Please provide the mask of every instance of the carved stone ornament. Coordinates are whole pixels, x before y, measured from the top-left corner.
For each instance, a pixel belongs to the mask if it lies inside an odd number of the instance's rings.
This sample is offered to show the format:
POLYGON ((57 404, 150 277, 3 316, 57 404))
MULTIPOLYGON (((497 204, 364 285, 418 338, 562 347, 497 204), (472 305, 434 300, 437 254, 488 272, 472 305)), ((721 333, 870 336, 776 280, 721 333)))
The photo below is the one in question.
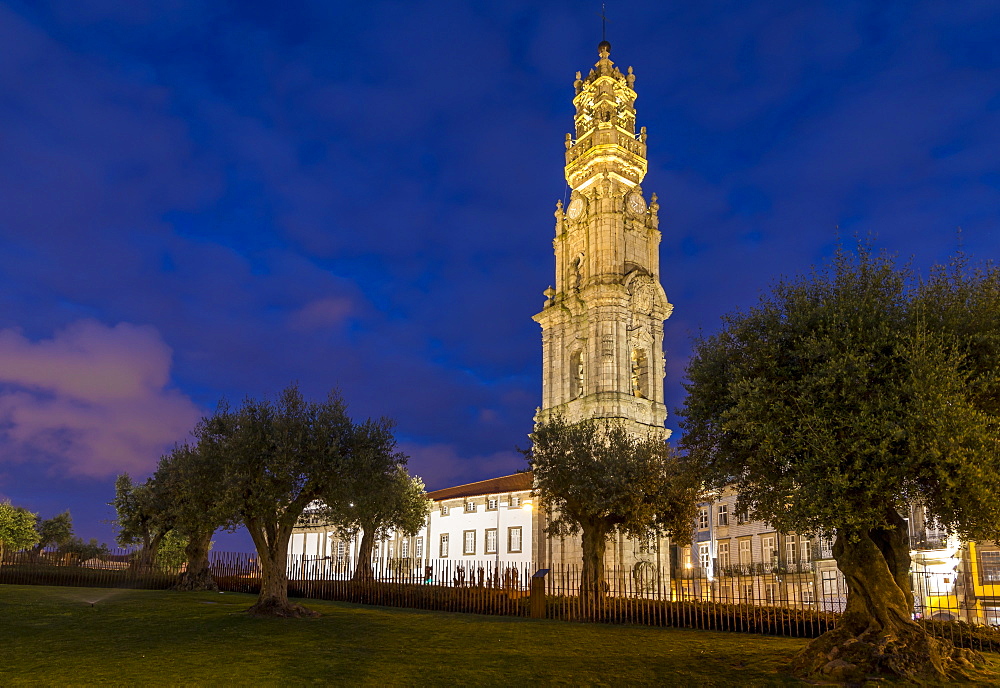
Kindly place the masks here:
POLYGON ((655 287, 651 278, 647 275, 639 275, 632 282, 630 290, 632 294, 633 308, 634 312, 645 314, 649 314, 652 312, 655 296, 655 287))

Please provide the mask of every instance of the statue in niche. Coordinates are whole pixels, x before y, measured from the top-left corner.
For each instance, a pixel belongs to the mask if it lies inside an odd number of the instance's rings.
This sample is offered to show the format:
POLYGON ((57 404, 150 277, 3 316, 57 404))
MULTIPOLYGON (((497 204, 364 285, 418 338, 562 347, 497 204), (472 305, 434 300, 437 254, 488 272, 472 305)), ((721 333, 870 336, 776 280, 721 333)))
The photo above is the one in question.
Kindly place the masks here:
POLYGON ((570 392, 571 398, 579 398, 583 396, 584 390, 584 364, 582 354, 579 350, 573 352, 571 359, 570 366, 572 377, 570 392))
POLYGON ((646 356, 644 351, 638 350, 633 350, 631 358, 632 365, 631 370, 632 392, 635 397, 646 398, 647 394, 647 384, 648 376, 646 356))

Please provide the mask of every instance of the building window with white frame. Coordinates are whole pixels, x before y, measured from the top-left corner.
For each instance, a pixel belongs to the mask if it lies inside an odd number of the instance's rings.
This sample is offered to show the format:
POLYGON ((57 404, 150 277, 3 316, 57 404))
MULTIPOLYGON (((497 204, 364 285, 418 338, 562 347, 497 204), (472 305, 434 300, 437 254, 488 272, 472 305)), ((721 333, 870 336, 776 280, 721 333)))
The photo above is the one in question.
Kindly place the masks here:
POLYGON ((812 560, 811 542, 804 537, 800 539, 800 562, 803 564, 810 564, 812 560))
POLYGON ((497 554, 497 546, 498 532, 496 528, 488 528, 485 532, 485 554, 497 554))
POLYGON ((521 497, 512 495, 509 499, 509 508, 521 508, 521 497))
POLYGON ((718 558, 717 556, 719 568, 724 570, 730 566, 730 542, 721 542, 717 545, 718 558))
POLYGON ((449 508, 446 504, 441 504, 440 507, 440 514, 443 518, 444 517, 449 515, 449 508))
POLYGON ((467 501, 465 504, 465 513, 471 513, 476 512, 477 506, 476 502, 471 501, 467 501))
POLYGON ((833 558, 832 548, 833 549, 833 537, 822 536, 820 540, 820 559, 829 559, 833 558))
POLYGON ((423 537, 417 537, 415 541, 415 556, 418 560, 423 558, 423 537))
POLYGON ((499 506, 499 498, 494 496, 487 499, 486 507, 488 511, 496 511, 499 506))
POLYGON ((707 530, 709 527, 709 507, 700 507, 698 514, 698 530, 707 530))
POLYGON ((443 558, 447 558, 449 555, 449 533, 444 533, 440 535, 440 540, 439 557, 443 558))
POLYGON ((522 526, 513 526, 508 528, 507 536, 508 544, 507 551, 510 553, 522 553, 522 526))
POLYGON ((809 605, 814 604, 814 586, 813 582, 808 582, 804 584, 801 593, 801 599, 804 604, 809 605))
POLYGON ((400 558, 407 558, 409 555, 409 546, 410 544, 409 539, 403 539, 400 544, 400 558))
POLYGON ((711 561, 710 548, 710 543, 699 543, 699 563, 703 571, 707 574, 710 568, 711 561))
POLYGON ((739 542, 739 561, 740 565, 748 565, 752 563, 752 558, 751 539, 741 539, 739 542))
POLYGON ((476 552, 476 530, 466 530, 463 534, 463 555, 474 555, 476 552))
POLYGON ((762 562, 766 565, 770 565, 774 563, 775 547, 775 535, 763 535, 761 538, 762 562))
POLYGON ((798 562, 798 554, 797 539, 795 535, 785 535, 785 552, 786 564, 789 566, 795 566, 798 562))
POLYGON ((729 519, 728 504, 719 504, 717 508, 717 525, 721 527, 727 527, 729 524, 729 519))

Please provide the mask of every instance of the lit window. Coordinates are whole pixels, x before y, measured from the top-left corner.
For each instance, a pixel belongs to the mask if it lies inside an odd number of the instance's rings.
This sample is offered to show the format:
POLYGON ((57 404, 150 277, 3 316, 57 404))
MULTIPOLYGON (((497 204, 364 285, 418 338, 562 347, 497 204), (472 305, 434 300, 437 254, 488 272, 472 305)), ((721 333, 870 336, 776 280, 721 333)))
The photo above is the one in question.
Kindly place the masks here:
POLYGON ((764 564, 770 564, 774 562, 775 548, 775 535, 768 535, 766 536, 761 536, 762 560, 764 564))
POLYGON ((837 577, 837 572, 829 569, 822 571, 821 575, 822 593, 824 597, 838 596, 839 588, 837 577))
POLYGON ((485 547, 485 554, 497 554, 497 528, 491 528, 486 530, 485 547))
POLYGON ((699 546, 699 562, 702 569, 707 572, 710 567, 710 548, 709 543, 701 543, 699 546))
POLYGON ((718 526, 724 527, 729 525, 729 521, 728 504, 719 504, 718 507, 717 518, 717 522, 718 526))
POLYGON ((447 558, 449 555, 449 534, 445 533, 440 535, 440 545, 439 556, 442 558, 447 558))
POLYGON ((787 535, 785 538, 785 548, 786 564, 790 566, 796 565, 798 562, 798 553, 796 536, 792 535, 787 535))
POLYGON ((464 530, 463 547, 463 554, 468 555, 474 555, 476 552, 476 531, 472 530, 464 530))
POLYGON ((513 553, 520 553, 522 550, 522 526, 508 527, 508 552, 513 553))
POLYGON ((747 565, 752 563, 752 557, 751 542, 749 539, 739 540, 739 563, 742 565, 747 565))
POLYGON ((995 583, 1000 582, 1000 551, 980 551, 980 566, 982 581, 985 583, 995 583))
POLYGON ((720 568, 725 568, 730 566, 730 546, 728 542, 723 542, 718 544, 718 564, 720 568))

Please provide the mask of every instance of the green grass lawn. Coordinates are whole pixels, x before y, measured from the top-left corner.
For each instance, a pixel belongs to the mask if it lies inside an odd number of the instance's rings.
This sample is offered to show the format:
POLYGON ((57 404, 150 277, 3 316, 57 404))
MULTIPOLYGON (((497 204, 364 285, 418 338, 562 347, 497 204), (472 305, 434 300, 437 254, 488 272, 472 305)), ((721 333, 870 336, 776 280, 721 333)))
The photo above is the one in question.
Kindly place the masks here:
MULTIPOLYGON (((242 613, 256 599, 252 595, 1 585, 0 590, 0 685, 285 685, 289 684, 514 686, 526 684, 565 685, 797 685, 781 672, 785 663, 807 641, 740 634, 532 620, 370 607, 311 600, 306 604, 323 615, 314 619, 256 619, 242 613)), ((1000 663, 994 655, 990 666, 1000 678, 1000 663)))

